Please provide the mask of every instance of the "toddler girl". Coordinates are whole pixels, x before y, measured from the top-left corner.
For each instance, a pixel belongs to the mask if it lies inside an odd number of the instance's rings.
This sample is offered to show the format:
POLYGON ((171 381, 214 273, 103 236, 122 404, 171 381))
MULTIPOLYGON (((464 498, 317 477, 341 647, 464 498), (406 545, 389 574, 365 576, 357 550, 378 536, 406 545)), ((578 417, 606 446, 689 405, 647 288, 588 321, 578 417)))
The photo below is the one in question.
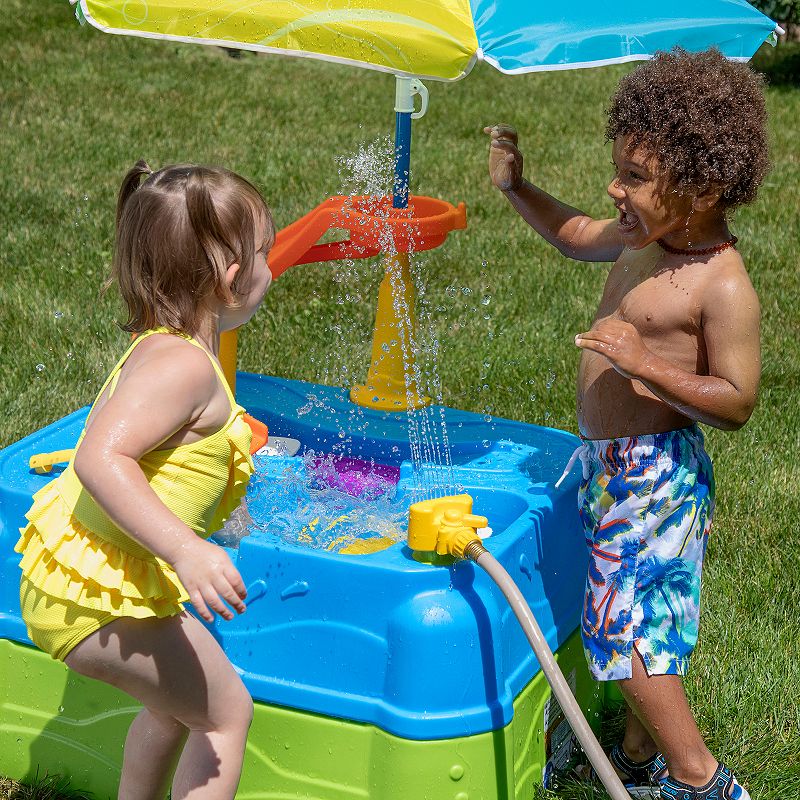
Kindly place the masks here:
POLYGON ((112 272, 129 313, 125 329, 137 336, 105 382, 89 414, 74 457, 63 473, 36 494, 16 550, 23 553, 20 599, 29 636, 36 645, 81 674, 104 681, 132 695, 144 705, 127 735, 118 797, 124 800, 164 798, 171 780, 173 800, 235 797, 253 703, 239 676, 210 632, 183 605, 188 599, 202 618, 211 622, 214 611, 227 620, 245 611, 243 580, 223 549, 207 540, 242 499, 252 468, 249 452, 251 432, 225 380, 217 358, 220 333, 246 323, 260 305, 272 278, 265 259, 275 237, 270 213, 260 194, 248 181, 224 169, 187 165, 170 166, 154 172, 140 160, 124 178, 117 206, 116 243, 112 272))

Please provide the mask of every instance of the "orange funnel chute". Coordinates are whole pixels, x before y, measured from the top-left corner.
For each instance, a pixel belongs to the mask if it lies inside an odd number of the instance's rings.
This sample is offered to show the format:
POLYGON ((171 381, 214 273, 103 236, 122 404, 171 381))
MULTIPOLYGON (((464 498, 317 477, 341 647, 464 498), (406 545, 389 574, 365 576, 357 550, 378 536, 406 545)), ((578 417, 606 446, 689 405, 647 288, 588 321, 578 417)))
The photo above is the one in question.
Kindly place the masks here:
POLYGON ((466 228, 466 211, 463 202, 456 207, 445 201, 422 196, 409 196, 408 208, 392 208, 391 197, 361 196, 336 196, 326 200, 310 212, 277 233, 275 242, 267 259, 274 279, 279 277, 286 269, 299 264, 369 257, 388 252, 403 253, 433 249, 443 243, 450 231, 466 228), (348 231, 349 238, 335 242, 317 243, 331 229, 348 231))
POLYGON ((359 405, 385 411, 401 411, 427 405, 431 399, 421 394, 407 362, 414 359, 414 293, 409 266, 409 252, 433 249, 442 244, 451 230, 466 228, 466 211, 463 202, 456 207, 444 201, 422 196, 410 196, 406 208, 395 208, 389 196, 339 196, 328 199, 303 217, 279 232, 267 259, 274 278, 278 278, 286 269, 297 264, 363 258, 383 254, 385 272, 379 291, 370 367, 365 383, 351 388, 350 399, 359 405), (329 230, 347 231, 348 238, 332 242, 318 243, 329 230))
MULTIPOLYGON (((409 266, 409 253, 432 249, 441 245, 452 230, 466 228, 466 210, 463 202, 456 206, 438 199, 411 195, 406 208, 394 208, 389 196, 340 196, 329 198, 307 214, 277 233, 267 260, 274 279, 291 267, 299 264, 362 258, 384 254, 385 275, 380 286, 370 367, 365 383, 351 389, 351 398, 356 404, 382 410, 400 411, 425 405, 430 401, 406 375, 406 362, 414 354, 414 295, 409 266), (320 243, 320 239, 330 230, 347 231, 347 238, 331 242, 320 243), (405 310, 398 312, 398 304, 405 310)), ((231 389, 235 389, 237 333, 234 329, 221 336, 220 360, 231 389)), ((266 426, 248 417, 254 434, 253 446, 256 450, 267 438, 266 426)))

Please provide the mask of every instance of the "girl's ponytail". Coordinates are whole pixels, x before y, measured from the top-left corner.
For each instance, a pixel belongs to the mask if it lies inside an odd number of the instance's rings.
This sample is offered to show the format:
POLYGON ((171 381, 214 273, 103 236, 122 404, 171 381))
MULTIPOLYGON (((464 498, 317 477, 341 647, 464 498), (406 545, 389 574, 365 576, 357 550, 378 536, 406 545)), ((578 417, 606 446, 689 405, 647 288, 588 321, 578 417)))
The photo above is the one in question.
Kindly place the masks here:
POLYGON ((143 159, 139 159, 133 167, 128 172, 124 178, 119 192, 116 213, 116 225, 118 229, 124 207, 128 199, 138 188, 141 183, 141 179, 143 175, 149 176, 153 174, 152 170, 149 166, 143 159))

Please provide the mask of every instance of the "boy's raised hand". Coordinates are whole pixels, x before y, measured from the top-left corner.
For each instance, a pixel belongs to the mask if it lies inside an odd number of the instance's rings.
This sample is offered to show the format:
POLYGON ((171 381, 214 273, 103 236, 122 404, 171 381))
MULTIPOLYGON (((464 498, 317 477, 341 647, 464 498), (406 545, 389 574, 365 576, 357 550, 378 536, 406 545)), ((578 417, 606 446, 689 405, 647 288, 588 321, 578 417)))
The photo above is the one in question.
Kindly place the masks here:
POLYGON ((489 171, 493 184, 502 191, 514 191, 522 185, 523 179, 523 157, 517 146, 518 140, 517 132, 512 126, 503 124, 484 127, 484 132, 488 134, 491 138, 489 154, 489 171))

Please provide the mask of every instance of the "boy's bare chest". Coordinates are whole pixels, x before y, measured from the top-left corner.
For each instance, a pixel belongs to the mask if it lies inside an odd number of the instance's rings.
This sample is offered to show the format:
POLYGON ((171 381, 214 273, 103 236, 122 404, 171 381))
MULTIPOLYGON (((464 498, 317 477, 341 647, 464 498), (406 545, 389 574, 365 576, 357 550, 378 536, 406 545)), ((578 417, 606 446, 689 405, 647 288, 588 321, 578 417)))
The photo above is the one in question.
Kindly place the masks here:
POLYGON ((611 317, 625 321, 635 326, 641 335, 646 338, 683 333, 691 335, 699 333, 701 324, 700 284, 703 276, 684 270, 657 269, 645 262, 628 264, 618 263, 609 274, 595 320, 611 317))

